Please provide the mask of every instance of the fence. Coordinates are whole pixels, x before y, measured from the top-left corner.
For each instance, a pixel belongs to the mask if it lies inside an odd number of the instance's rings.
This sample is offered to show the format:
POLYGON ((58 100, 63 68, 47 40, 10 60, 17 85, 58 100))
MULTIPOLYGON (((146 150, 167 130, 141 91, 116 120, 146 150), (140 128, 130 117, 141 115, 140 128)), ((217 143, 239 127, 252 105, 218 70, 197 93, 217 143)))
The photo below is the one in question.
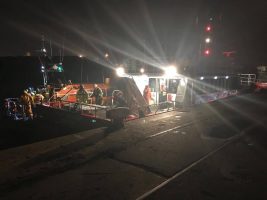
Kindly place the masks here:
POLYGON ((243 86, 251 86, 255 84, 256 80, 256 74, 239 74, 240 80, 240 85, 243 86))

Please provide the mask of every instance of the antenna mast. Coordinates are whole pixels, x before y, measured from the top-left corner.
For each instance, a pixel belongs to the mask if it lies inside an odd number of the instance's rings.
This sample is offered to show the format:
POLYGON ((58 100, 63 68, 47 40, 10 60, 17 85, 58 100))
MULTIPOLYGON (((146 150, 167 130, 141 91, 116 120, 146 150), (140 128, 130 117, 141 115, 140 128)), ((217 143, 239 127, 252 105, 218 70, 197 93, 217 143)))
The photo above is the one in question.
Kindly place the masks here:
POLYGON ((40 57, 46 57, 45 41, 45 39, 44 35, 42 35, 41 42, 41 47, 42 45, 41 50, 41 55, 39 57, 39 59, 41 63, 41 70, 43 77, 43 83, 45 87, 47 84, 47 71, 46 67, 42 61, 42 59, 40 57))
POLYGON ((50 38, 50 53, 52 59, 52 43, 50 38))

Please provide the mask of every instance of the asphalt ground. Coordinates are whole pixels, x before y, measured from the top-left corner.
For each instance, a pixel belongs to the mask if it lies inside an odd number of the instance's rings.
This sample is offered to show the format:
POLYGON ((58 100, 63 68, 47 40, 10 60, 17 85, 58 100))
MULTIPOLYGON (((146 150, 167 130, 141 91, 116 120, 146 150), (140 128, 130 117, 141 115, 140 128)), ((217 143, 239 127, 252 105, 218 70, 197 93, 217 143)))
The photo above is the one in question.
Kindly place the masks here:
POLYGON ((112 132, 107 132, 103 128, 92 130, 72 133, 62 136, 0 151, 0 199, 138 199, 246 199, 264 199, 266 195, 266 154, 266 94, 247 94, 238 97, 230 98, 225 100, 188 109, 183 112, 176 111, 128 122, 124 129, 112 132))
POLYGON ((267 145, 266 128, 260 126, 256 126, 247 131, 243 136, 231 142, 218 151, 200 160, 187 168, 181 173, 177 174, 164 182, 160 187, 148 192, 139 199, 223 199, 258 199, 266 199, 267 193, 267 158, 266 149, 267 145))

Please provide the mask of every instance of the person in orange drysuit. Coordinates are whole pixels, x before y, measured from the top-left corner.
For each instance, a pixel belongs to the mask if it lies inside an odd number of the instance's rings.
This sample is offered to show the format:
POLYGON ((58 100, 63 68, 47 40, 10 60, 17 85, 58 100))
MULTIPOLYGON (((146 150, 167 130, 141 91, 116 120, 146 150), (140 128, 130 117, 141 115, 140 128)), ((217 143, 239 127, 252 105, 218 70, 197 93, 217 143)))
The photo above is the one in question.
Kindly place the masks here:
POLYGON ((28 119, 33 119, 33 113, 32 109, 34 105, 34 102, 32 97, 25 89, 24 91, 20 98, 22 104, 24 108, 24 110, 26 117, 30 118, 28 119))
POLYGON ((144 91, 143 92, 143 96, 147 104, 149 105, 151 100, 152 100, 151 91, 148 85, 146 85, 144 91))

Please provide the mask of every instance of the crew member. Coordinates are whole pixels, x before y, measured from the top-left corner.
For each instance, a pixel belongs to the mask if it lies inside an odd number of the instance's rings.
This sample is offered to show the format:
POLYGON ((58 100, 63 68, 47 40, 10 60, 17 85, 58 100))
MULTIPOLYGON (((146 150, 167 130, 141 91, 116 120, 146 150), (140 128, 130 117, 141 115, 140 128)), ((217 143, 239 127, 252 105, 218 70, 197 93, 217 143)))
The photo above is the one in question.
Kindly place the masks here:
POLYGON ((113 105, 116 107, 126 107, 127 105, 127 104, 122 91, 118 90, 115 90, 113 93, 113 105))
POLYGON ((70 80, 68 80, 68 84, 71 85, 72 85, 72 81, 70 80))
POLYGON ((79 86, 79 89, 76 94, 76 96, 77 102, 82 103, 87 103, 88 101, 88 94, 84 88, 82 84, 79 86))
POLYGON ((24 108, 24 110, 26 117, 30 118, 28 119, 33 119, 33 113, 32 109, 34 105, 34 102, 32 96, 27 92, 29 91, 25 90, 24 91, 20 98, 22 104, 24 108))
POLYGON ((49 99, 47 100, 52 101, 54 101, 56 99, 55 96, 55 90, 54 86, 50 85, 48 85, 48 87, 49 99))
POLYGON ((151 91, 148 85, 146 85, 144 91, 143 92, 143 96, 147 104, 150 105, 151 100, 153 100, 151 95, 151 91))
POLYGON ((35 95, 34 96, 34 103, 37 104, 43 104, 44 98, 44 97, 41 93, 39 89, 37 89, 37 91, 35 95))
POLYGON ((95 104, 100 105, 102 105, 103 96, 103 92, 102 92, 101 88, 99 88, 97 84, 94 84, 94 89, 92 94, 91 97, 95 97, 95 104))
POLYGON ((167 95, 166 90, 164 85, 161 85, 160 88, 159 98, 159 102, 163 102, 167 101, 167 95))

